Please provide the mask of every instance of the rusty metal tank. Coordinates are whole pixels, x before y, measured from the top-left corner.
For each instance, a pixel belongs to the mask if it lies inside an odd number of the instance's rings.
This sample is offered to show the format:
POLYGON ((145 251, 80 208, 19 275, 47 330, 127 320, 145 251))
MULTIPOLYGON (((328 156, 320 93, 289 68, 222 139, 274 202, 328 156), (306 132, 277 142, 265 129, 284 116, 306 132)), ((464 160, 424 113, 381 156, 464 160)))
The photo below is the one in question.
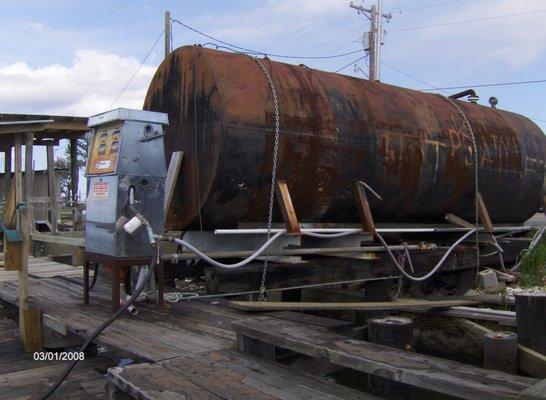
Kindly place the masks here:
MULTIPOLYGON (((383 201, 370 197, 372 211, 377 222, 440 222, 448 212, 473 221, 474 212, 473 156, 470 136, 457 109, 443 97, 333 73, 261 59, 270 72, 278 94, 281 128, 278 161, 278 177, 287 181, 299 220, 303 222, 357 223, 358 219, 352 189, 356 181, 364 181, 383 197, 383 201)), ((182 150, 184 154, 182 168, 166 226, 171 229, 192 229, 199 226, 199 208, 204 229, 235 227, 242 222, 266 222, 272 165, 274 110, 271 90, 267 80, 256 61, 246 56, 188 45, 172 52, 159 67, 150 85, 144 104, 145 109, 168 113, 170 121, 165 141, 168 158, 173 151, 182 150)), ((524 221, 540 208, 542 197, 546 138, 536 124, 519 114, 456 100, 469 119, 478 143, 479 167, 479 188, 495 223, 515 223, 524 221)), ((280 222, 281 216, 277 209, 275 219, 280 222)))

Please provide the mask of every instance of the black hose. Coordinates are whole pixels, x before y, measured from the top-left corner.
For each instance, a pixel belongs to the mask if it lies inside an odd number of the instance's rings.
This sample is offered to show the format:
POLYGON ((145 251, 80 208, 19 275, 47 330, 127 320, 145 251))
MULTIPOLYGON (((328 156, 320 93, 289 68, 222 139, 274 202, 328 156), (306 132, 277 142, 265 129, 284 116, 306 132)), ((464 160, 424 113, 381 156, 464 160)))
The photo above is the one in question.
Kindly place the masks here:
MULTIPOLYGON (((87 348, 100 334, 106 328, 127 310, 127 309, 138 297, 141 293, 154 272, 156 261, 155 255, 156 253, 156 245, 152 245, 153 249, 152 254, 154 254, 149 266, 148 272, 142 284, 138 287, 127 301, 122 308, 105 321, 92 333, 79 350, 79 352, 84 352, 87 348)), ((79 360, 76 358, 71 362, 59 377, 40 398, 40 400, 44 400, 49 398, 63 382, 68 376, 79 360)))

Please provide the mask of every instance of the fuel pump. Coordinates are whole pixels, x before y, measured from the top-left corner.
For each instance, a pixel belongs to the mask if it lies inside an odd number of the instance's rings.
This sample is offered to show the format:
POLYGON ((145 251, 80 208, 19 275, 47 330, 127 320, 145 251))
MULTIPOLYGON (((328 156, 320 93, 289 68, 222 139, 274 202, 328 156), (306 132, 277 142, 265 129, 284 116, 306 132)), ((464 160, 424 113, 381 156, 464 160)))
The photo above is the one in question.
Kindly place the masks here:
POLYGON ((115 258, 148 259, 152 256, 149 235, 146 229, 137 229, 144 220, 154 232, 162 233, 164 224, 164 183, 166 174, 163 125, 168 125, 168 117, 165 113, 120 108, 90 117, 87 125, 93 129, 86 170, 87 186, 86 231, 86 252, 115 258))

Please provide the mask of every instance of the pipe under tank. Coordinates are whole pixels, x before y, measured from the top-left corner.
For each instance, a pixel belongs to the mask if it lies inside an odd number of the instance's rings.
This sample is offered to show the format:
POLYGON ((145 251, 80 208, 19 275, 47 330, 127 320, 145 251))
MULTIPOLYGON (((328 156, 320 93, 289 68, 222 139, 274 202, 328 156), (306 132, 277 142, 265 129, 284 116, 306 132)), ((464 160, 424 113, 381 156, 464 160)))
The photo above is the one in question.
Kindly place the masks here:
MULTIPOLYGON (((278 178, 286 180, 300 222, 357 223, 358 219, 352 189, 356 181, 364 181, 383 197, 383 202, 370 195, 369 200, 375 219, 381 222, 440 222, 448 212, 473 222, 474 210, 473 158, 470 136, 457 109, 441 96, 347 76, 262 59, 276 86, 280 109, 280 139, 278 161, 278 178)), ((184 151, 183 164, 166 224, 168 229, 190 229, 199 227, 199 207, 204 229, 236 227, 241 222, 266 222, 272 163, 274 112, 271 91, 265 76, 256 62, 247 56, 187 45, 172 52, 159 67, 150 85, 144 104, 145 109, 168 113, 170 122, 165 139, 168 162, 172 151, 184 151)), ((546 137, 537 125, 521 115, 454 99, 469 119, 477 140, 479 161, 479 187, 494 223, 521 223, 539 209, 542 199, 546 137)), ((275 220, 281 222, 281 213, 276 209, 275 220)))

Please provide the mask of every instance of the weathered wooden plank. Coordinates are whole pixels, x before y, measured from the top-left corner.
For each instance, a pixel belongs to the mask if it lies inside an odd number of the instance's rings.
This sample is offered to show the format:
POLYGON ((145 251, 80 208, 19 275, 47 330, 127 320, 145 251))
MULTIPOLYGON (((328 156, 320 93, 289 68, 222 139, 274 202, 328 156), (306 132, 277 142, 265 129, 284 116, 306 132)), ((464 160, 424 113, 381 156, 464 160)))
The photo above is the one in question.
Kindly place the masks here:
POLYGON ((268 313, 268 317, 269 316, 276 318, 283 319, 291 321, 298 322, 310 325, 322 327, 337 331, 341 331, 352 327, 355 325, 351 322, 319 316, 314 315, 295 312, 287 311, 279 311, 275 312, 268 313))
POLYGON ((119 385, 138 398, 153 399, 164 399, 160 393, 170 393, 174 396, 185 395, 187 399, 209 398, 236 399, 246 400, 305 399, 328 400, 352 399, 357 400, 378 399, 374 396, 368 395, 336 384, 327 384, 320 379, 285 368, 279 365, 231 351, 222 351, 187 357, 178 357, 155 364, 142 364, 119 368, 109 368, 107 379, 119 385), (195 388, 201 388, 202 392, 194 392, 195 388))
MULTIPOLYGON (((516 317, 515 312, 498 310, 477 308, 460 306, 456 306, 443 310, 434 310, 433 313, 444 316, 477 320, 491 321, 496 322, 502 325, 516 327, 516 317)), ((420 313, 427 312, 422 310, 410 308, 408 311, 420 313)))
POLYGON ((435 308, 445 308, 460 305, 467 305, 476 304, 476 302, 468 300, 444 300, 432 301, 408 299, 404 299, 394 302, 354 302, 328 303, 306 302, 270 302, 248 301, 232 301, 228 304, 234 308, 246 311, 267 311, 294 310, 301 311, 308 310, 317 311, 334 310, 339 311, 343 310, 348 311, 385 310, 399 310, 414 309, 429 310, 435 308))
POLYGON ((245 320, 233 323, 234 328, 238 334, 249 336, 281 347, 363 372, 437 392, 464 399, 515 399, 520 391, 536 383, 537 380, 479 368, 437 358, 400 350, 363 341, 350 339, 330 332, 322 328, 316 327, 311 328, 289 321, 282 321, 268 317, 258 317, 251 320, 245 320))
POLYGON ((170 162, 168 168, 167 175, 165 181, 164 211, 165 219, 168 219, 169 215, 170 208, 176 187, 176 184, 182 163, 184 152, 180 151, 176 151, 172 153, 170 162))
POLYGON ((546 399, 546 379, 543 380, 528 388, 521 392, 517 399, 520 400, 542 400, 546 399))
POLYGON ((38 233, 32 233, 31 236, 31 240, 35 241, 59 244, 77 247, 85 247, 85 238, 81 237, 57 236, 52 235, 48 234, 38 233))

